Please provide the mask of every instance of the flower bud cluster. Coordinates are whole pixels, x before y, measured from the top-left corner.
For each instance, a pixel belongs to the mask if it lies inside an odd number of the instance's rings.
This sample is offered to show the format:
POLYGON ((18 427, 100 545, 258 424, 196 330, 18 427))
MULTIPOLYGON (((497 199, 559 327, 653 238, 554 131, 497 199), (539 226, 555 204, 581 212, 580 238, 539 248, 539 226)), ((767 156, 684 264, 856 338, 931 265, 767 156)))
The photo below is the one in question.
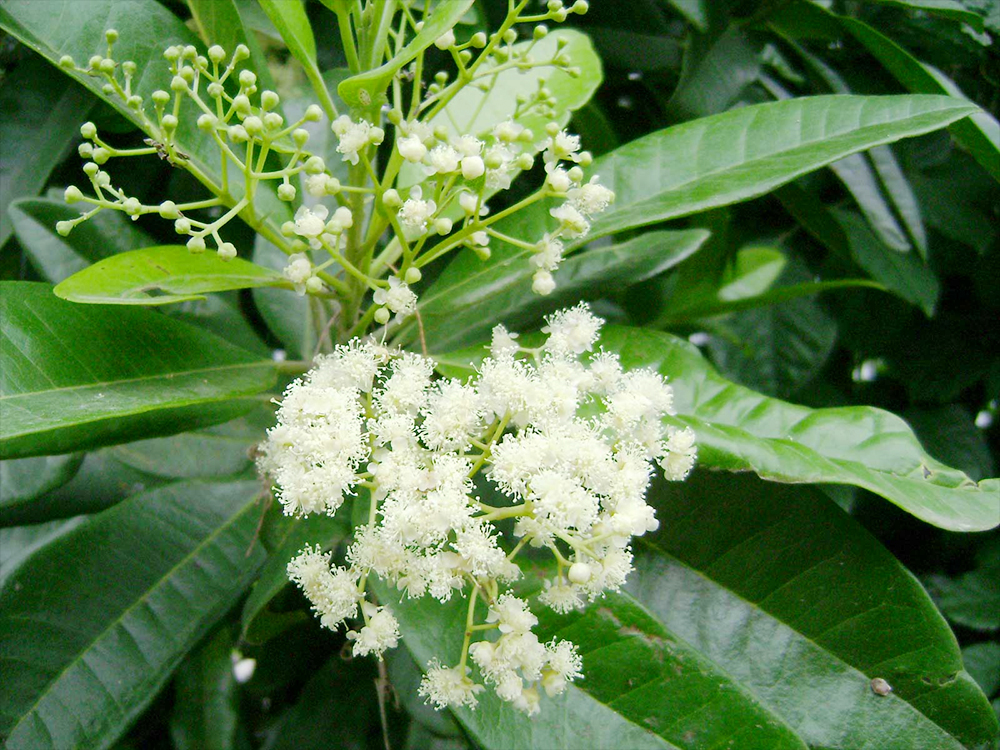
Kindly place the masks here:
POLYGON ((413 598, 430 596, 444 603, 458 593, 469 598, 464 646, 457 666, 430 665, 419 692, 436 707, 476 705, 476 695, 489 684, 500 698, 531 714, 539 711, 540 689, 555 696, 581 675, 582 661, 571 642, 542 643, 533 631, 538 621, 527 600, 512 593, 523 573, 516 556, 527 546, 550 551, 555 569, 536 602, 566 613, 621 587, 632 567, 631 539, 658 528, 653 509, 644 501, 655 462, 672 481, 685 478, 695 458, 694 433, 667 427, 661 419, 672 412, 672 390, 658 373, 643 369, 624 372, 615 354, 593 351, 602 322, 583 304, 548 317, 545 342, 538 348, 523 348, 502 326, 495 329, 490 353, 470 380, 434 379, 434 363, 426 357, 355 341, 320 359, 315 369, 288 387, 261 453, 259 468, 273 478, 276 494, 287 514, 335 513, 347 496, 363 488, 370 497, 369 521, 357 529, 344 566, 331 567, 330 556, 308 547, 288 567, 326 626, 333 628, 363 612, 364 628, 350 635, 356 653, 380 653, 395 644, 399 629, 389 609, 366 598, 365 584, 373 574, 413 598), (487 612, 477 623, 477 604, 481 599, 487 612), (489 487, 489 504, 477 494, 489 487))

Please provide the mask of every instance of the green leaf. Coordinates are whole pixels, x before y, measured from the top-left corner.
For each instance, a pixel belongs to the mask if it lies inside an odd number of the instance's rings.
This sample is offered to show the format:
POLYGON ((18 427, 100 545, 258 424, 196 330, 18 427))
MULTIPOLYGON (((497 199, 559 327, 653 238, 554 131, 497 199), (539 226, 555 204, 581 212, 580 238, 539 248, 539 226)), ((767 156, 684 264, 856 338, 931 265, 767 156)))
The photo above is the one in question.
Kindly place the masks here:
POLYGON ((159 305, 204 298, 204 293, 265 286, 279 286, 290 290, 291 284, 275 271, 239 258, 225 260, 215 253, 193 254, 184 246, 169 245, 148 247, 114 255, 82 270, 58 284, 54 290, 56 295, 71 302, 101 304, 138 305, 159 305))
POLYGON ((423 19, 423 26, 404 48, 379 67, 361 73, 344 80, 338 87, 339 96, 352 108, 369 110, 373 107, 377 108, 387 101, 385 91, 398 71, 411 62, 446 32, 455 26, 473 4, 475 0, 452 0, 449 2, 441 3, 427 16, 423 19))
POLYGON ((255 642, 251 633, 255 620, 266 608, 268 604, 289 582, 286 566, 306 545, 318 545, 325 550, 336 548, 348 533, 343 518, 324 516, 314 516, 306 518, 294 518, 282 515, 279 508, 272 506, 270 517, 266 518, 262 535, 264 543, 268 550, 268 557, 244 604, 241 617, 243 637, 255 642))
POLYGON ((4 416, 0 429, 0 453, 6 458, 66 452, 128 440, 135 437, 164 435, 231 419, 251 406, 240 398, 265 390, 275 384, 276 374, 273 362, 262 360, 211 335, 148 310, 122 307, 79 306, 56 298, 47 284, 23 282, 0 282, 0 312, 4 321, 0 350, 3 377, 0 381, 0 403, 4 416))
POLYGON ((4 520, 9 513, 70 481, 79 469, 83 459, 83 454, 69 454, 63 455, 37 457, 0 461, 0 521, 4 520))
POLYGON ((895 6, 928 13, 952 19, 969 25, 978 32, 984 32, 984 21, 981 15, 968 9, 956 0, 871 0, 880 4, 895 6))
MULTIPOLYGON (((541 714, 530 719, 498 701, 490 689, 481 694, 478 708, 454 712, 476 743, 488 749, 533 747, 640 748, 823 748, 845 750, 875 746, 938 750, 986 747, 997 735, 997 725, 987 702, 963 669, 957 643, 917 581, 859 525, 816 490, 771 485, 752 478, 697 472, 688 482, 655 487, 652 500, 662 524, 657 534, 638 541, 636 563, 624 593, 608 594, 582 612, 564 617, 539 608, 539 638, 564 637, 579 644, 585 677, 557 699, 542 698, 541 714), (874 694, 869 683, 875 676, 888 680, 895 692, 885 697, 874 694)), ((465 614, 462 600, 449 603, 392 598, 392 610, 399 620, 405 645, 422 666, 435 657, 454 665, 461 647, 465 614)))
POLYGON ((741 95, 760 75, 762 63, 759 51, 748 35, 736 26, 731 26, 704 51, 694 44, 689 45, 685 58, 685 66, 681 80, 665 107, 671 120, 680 121, 709 116, 729 109, 741 95))
POLYGON ((939 281, 933 271, 920 259, 910 253, 902 254, 883 245, 856 213, 835 209, 834 214, 846 233, 849 243, 853 260, 873 278, 885 287, 907 301, 920 307, 928 317, 932 315, 936 307, 940 289, 939 281))
POLYGON ((4 679, 0 687, 0 734, 7 736, 7 750, 80 747, 107 748, 122 734, 158 691, 185 653, 197 643, 206 629, 235 602, 263 560, 263 553, 252 543, 260 511, 255 501, 259 487, 256 482, 217 484, 192 482, 176 484, 136 496, 70 531, 36 553, 14 573, 0 593, 0 628, 5 634, 0 650, 4 679))
MULTIPOLYGON (((970 531, 992 529, 1000 523, 1000 478, 986 479, 977 483, 961 472, 941 464, 926 453, 904 421, 890 412, 870 407, 845 407, 814 409, 767 397, 731 382, 715 371, 691 343, 669 334, 624 326, 606 326, 598 345, 619 354, 624 368, 651 367, 666 376, 673 387, 676 416, 667 418, 675 426, 689 426, 697 433, 700 465, 728 471, 752 471, 762 478, 779 482, 847 484, 861 487, 885 498, 924 521, 949 530, 970 531)), ((441 372, 458 377, 470 374, 475 364, 486 356, 487 347, 476 347, 439 357, 441 372)))
POLYGON ((948 619, 960 625, 980 631, 995 631, 1000 629, 1000 543, 984 544, 977 556, 977 567, 952 579, 943 575, 932 576, 929 581, 929 588, 938 605, 948 619))
POLYGON ((966 670, 976 681, 987 696, 993 696, 1000 688, 1000 643, 992 642, 982 642, 967 647, 962 650, 962 655, 966 670))
POLYGON ((709 23, 709 11, 707 5, 707 0, 665 0, 666 3, 672 7, 698 30, 702 32, 706 31, 709 23))
POLYGON ((235 643, 225 627, 219 629, 181 664, 174 679, 175 700, 170 719, 170 735, 176 750, 233 750, 240 720, 238 687, 233 672, 232 654, 235 643))
POLYGON ((55 72, 36 59, 28 59, 16 66, 6 78, 0 93, 0 109, 5 115, 0 122, 0 142, 7 144, 0 166, 0 248, 5 244, 14 229, 8 210, 11 203, 20 197, 38 194, 67 149, 79 136, 79 123, 75 118, 85 119, 94 102, 90 94, 80 86, 55 72))
MULTIPOLYGON (((909 52, 886 36, 860 21, 846 17, 840 17, 839 22, 849 32, 904 86, 914 93, 927 94, 944 94, 957 98, 965 98, 957 86, 941 72, 913 57, 909 52)), ((949 128, 952 134, 994 178, 1000 181, 1000 123, 986 111, 980 110, 969 117, 956 122, 949 128)))
POLYGON ((908 252, 912 247, 902 227, 893 212, 882 190, 872 165, 864 154, 854 154, 829 166, 841 181, 854 199, 869 225, 883 245, 897 252, 908 252))
MULTIPOLYGON (((90 0, 82 4, 73 0, 47 0, 41 3, 30 0, 9 0, 0 7, 0 27, 57 66, 61 56, 68 55, 83 66, 93 54, 106 54, 105 29, 114 27, 121 35, 113 50, 117 61, 132 60, 142 72, 133 82, 132 92, 143 98, 148 112, 152 113, 151 94, 155 89, 168 89, 171 75, 162 54, 166 46, 191 44, 203 52, 204 47, 194 33, 162 4, 154 0, 134 0, 125 4, 112 0, 90 0)), ((218 150, 214 142, 197 129, 194 117, 181 117, 175 136, 176 145, 190 157, 188 164, 220 193, 221 176, 218 150)), ((259 186, 255 198, 255 209, 269 229, 277 234, 283 221, 292 217, 289 205, 277 199, 273 182, 259 186)), ((137 127, 141 127, 141 118, 121 100, 103 93, 104 78, 73 72, 65 72, 137 127)), ((236 201, 242 197, 242 177, 234 168, 229 188, 236 201)), ((188 112, 198 111, 192 101, 184 105, 188 112)))
POLYGON ((11 204, 9 211, 15 232, 31 263, 46 280, 58 283, 96 262, 115 254, 154 244, 153 240, 119 211, 102 211, 77 227, 65 238, 55 231, 56 222, 78 218, 80 212, 61 201, 39 198, 17 200, 11 204))
POLYGON ((85 516, 77 516, 72 518, 62 519, 36 524, 0 528, 0 589, 18 567, 36 551, 87 520, 85 516))
POLYGON ((550 296, 542 297, 531 292, 531 278, 534 268, 527 262, 531 251, 522 250, 498 263, 484 263, 471 254, 448 267, 438 282, 421 299, 420 309, 429 348, 436 351, 467 345, 483 338, 498 323, 503 323, 515 330, 540 320, 544 314, 578 300, 595 298, 655 276, 677 265, 700 249, 709 235, 704 229, 652 232, 622 243, 593 249, 568 258, 553 275, 556 281, 556 289, 550 296), (453 325, 458 315, 467 322, 461 327, 453 325))

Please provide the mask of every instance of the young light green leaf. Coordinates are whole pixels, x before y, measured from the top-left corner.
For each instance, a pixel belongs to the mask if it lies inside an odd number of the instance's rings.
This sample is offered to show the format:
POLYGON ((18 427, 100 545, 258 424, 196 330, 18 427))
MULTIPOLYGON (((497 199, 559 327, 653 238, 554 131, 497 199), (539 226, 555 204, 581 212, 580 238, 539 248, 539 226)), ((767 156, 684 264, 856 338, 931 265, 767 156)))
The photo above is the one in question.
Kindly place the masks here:
POLYGON ((380 106, 387 101, 385 92, 396 73, 434 43, 440 37, 457 24, 473 4, 474 0, 452 0, 448 2, 438 4, 430 15, 423 19, 423 26, 407 45, 388 61, 379 67, 361 73, 344 80, 338 87, 339 96, 352 108, 368 110, 380 106))
POLYGON ((20 244, 25 250, 32 265, 48 281, 58 283, 91 264, 115 254, 154 244, 153 240, 122 213, 114 211, 103 211, 78 226, 67 236, 61 236, 55 230, 56 222, 76 219, 80 212, 61 201, 44 198, 31 198, 15 201, 9 208, 11 219, 20 244))
POLYGON ((4 458, 60 453, 134 439, 169 434, 232 419, 253 405, 241 398, 271 388, 277 377, 273 362, 262 360, 212 335, 153 312, 137 308, 75 305, 53 296, 50 285, 26 282, 0 282, 0 314, 5 322, 0 343, 0 407, 4 412, 0 430, 0 453, 4 458))
MULTIPOLYGON (((955 639, 919 584, 885 549, 823 495, 809 488, 775 486, 750 477, 698 472, 687 482, 655 487, 652 499, 661 522, 659 533, 638 540, 636 564, 625 593, 609 594, 580 613, 562 616, 539 609, 539 639, 566 638, 578 644, 585 678, 554 699, 543 696, 540 715, 528 718, 484 691, 475 710, 459 709, 454 713, 478 745, 488 749, 532 747, 640 748, 737 747, 741 750, 791 748, 856 748, 871 745, 957 750, 989 743, 998 731, 988 703, 963 670, 955 639), (908 628, 885 629, 880 623, 894 612, 911 612, 908 628), (871 691, 872 678, 888 679, 895 691, 884 699, 871 691), (783 648, 754 648, 747 645, 777 643, 783 648)), ((435 657, 453 665, 461 648, 465 609, 458 600, 443 607, 434 601, 405 599, 392 605, 407 647, 422 667, 435 657)))
POLYGON ((5 735, 7 750, 60 750, 70 747, 109 748, 154 697, 185 653, 197 643, 207 628, 236 601, 265 557, 253 539, 260 511, 257 504, 258 482, 229 483, 180 483, 135 496, 57 538, 16 569, 0 593, 0 626, 5 634, 0 650, 4 679, 0 686, 0 734, 5 735))
POLYGON ((135 305, 159 305, 204 298, 204 293, 265 286, 291 288, 291 284, 275 271, 239 258, 224 260, 215 253, 193 254, 184 246, 171 245, 148 247, 112 256, 79 271, 56 286, 54 292, 59 297, 77 303, 135 305))
POLYGON ((602 296, 610 290, 638 283, 672 268, 699 250, 709 236, 706 230, 691 230, 650 232, 623 243, 593 249, 567 258, 554 274, 556 289, 550 296, 540 297, 530 291, 530 280, 534 267, 527 262, 528 251, 523 250, 498 264, 486 264, 473 260, 479 266, 468 270, 474 275, 459 291, 428 293, 421 300, 421 311, 426 340, 430 349, 437 351, 468 345, 485 337, 496 323, 503 323, 516 330, 537 322, 547 313, 578 300, 602 296), (456 315, 468 321, 462 328, 454 325, 456 315))
POLYGON ((37 59, 29 59, 16 66, 6 78, 0 93, 0 109, 6 116, 0 120, 0 142, 8 144, 0 164, 0 248, 4 245, 14 229, 8 210, 11 203, 22 196, 32 196, 39 192, 68 147, 79 137, 79 120, 85 119, 95 100, 84 88, 57 73, 37 59))

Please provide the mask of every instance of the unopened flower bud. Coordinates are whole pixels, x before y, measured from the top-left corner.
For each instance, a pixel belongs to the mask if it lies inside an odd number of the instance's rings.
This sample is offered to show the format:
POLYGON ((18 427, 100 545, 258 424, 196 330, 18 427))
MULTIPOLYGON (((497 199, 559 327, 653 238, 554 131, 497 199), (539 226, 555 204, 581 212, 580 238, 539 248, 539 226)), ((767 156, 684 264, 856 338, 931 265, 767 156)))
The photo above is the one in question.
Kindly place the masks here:
POLYGON ((387 324, 391 316, 390 312, 386 307, 381 307, 376 310, 374 315, 374 319, 378 324, 383 325, 387 324))
POLYGON ((102 147, 94 148, 91 158, 99 165, 105 164, 109 159, 111 155, 109 151, 102 147))
POLYGON ((208 57, 212 62, 217 64, 222 62, 226 56, 226 51, 221 45, 213 45, 207 50, 208 57))
POLYGON ((229 127, 227 132, 230 139, 235 142, 244 142, 249 140, 249 135, 246 130, 242 125, 235 125, 229 127))
POLYGON ((548 27, 543 24, 539 24, 534 28, 533 33, 533 37, 536 39, 542 39, 547 35, 549 30, 548 27))
POLYGON ((169 102, 170 96, 168 92, 158 89, 151 94, 151 98, 154 103, 159 106, 162 106, 169 102))
POLYGON ((385 131, 380 127, 372 127, 369 131, 369 143, 376 145, 380 144, 384 141, 385 131))
POLYGON ((465 213, 471 215, 475 213, 478 200, 476 195, 468 192, 464 192, 459 195, 459 204, 465 213))
POLYGON ((178 118, 171 114, 168 114, 163 116, 161 123, 164 130, 168 132, 174 131, 178 125, 178 118))
POLYGON ((182 57, 190 59, 194 59, 197 55, 197 49, 192 45, 185 45, 182 51, 182 57))
POLYGON ((304 120, 313 122, 321 120, 323 116, 323 112, 320 106, 315 104, 311 104, 306 108, 304 115, 304 120))
POLYGON ((190 66, 183 66, 179 73, 180 77, 182 78, 189 84, 193 82, 195 73, 194 69, 190 66))
POLYGON ((280 230, 283 236, 287 237, 291 237, 295 236, 296 224, 292 221, 286 221, 281 225, 280 230))
POLYGON ((338 178, 332 177, 327 177, 325 184, 325 192, 330 195, 335 195, 341 192, 341 184, 338 178))
POLYGON ((137 64, 133 61, 127 61, 122 64, 122 69, 125 75, 128 77, 134 76, 137 71, 137 64))
POLYGON ((56 223, 56 230, 59 235, 63 236, 67 236, 71 231, 74 225, 72 221, 60 221, 56 223))
POLYGON ((206 131, 212 130, 215 126, 217 122, 217 118, 213 115, 205 113, 198 117, 197 121, 197 125, 199 129, 206 131))
POLYGON ((128 97, 126 101, 126 105, 130 108, 134 110, 139 110, 142 105, 142 97, 138 95, 133 94, 128 97))
POLYGON ((446 235, 450 233, 453 227, 453 222, 450 218, 444 217, 440 217, 433 221, 433 227, 435 232, 440 235, 446 235))
POLYGON ((554 290, 556 285, 553 277, 551 273, 543 269, 538 269, 533 276, 532 290, 537 294, 543 296, 547 296, 554 290))
POLYGON ((111 185, 111 180, 110 176, 107 172, 103 171, 98 171, 95 177, 95 181, 98 186, 104 188, 109 188, 111 185))
POLYGON ((252 136, 256 135, 263 131, 263 122, 258 116, 249 116, 244 119, 243 124, 244 129, 252 136))
POLYGON ((305 285, 307 291, 312 294, 322 293, 325 289, 325 284, 318 276, 312 276, 306 280, 305 285))
POLYGON ((188 83, 182 76, 176 75, 171 80, 170 87, 172 91, 177 92, 182 92, 188 89, 188 83))
POLYGON ((326 168, 325 161, 320 157, 316 155, 309 157, 305 163, 304 168, 307 174, 318 174, 324 172, 326 168))
POLYGON ((580 562, 576 562, 571 565, 568 573, 568 577, 571 582, 575 584, 583 584, 590 580, 592 574, 592 570, 588 564, 580 562))
POLYGON ((100 171, 98 165, 93 162, 89 162, 84 165, 83 170, 87 176, 92 178, 100 171))
POLYGON ((302 128, 297 128, 292 133, 292 138, 296 145, 301 148, 305 146, 309 139, 309 132, 302 128))
POLYGON ((237 252, 235 247, 232 243, 224 242, 218 248, 218 254, 221 259, 226 260, 231 260, 237 256, 237 252))
POLYGON ((448 30, 445 34, 441 35, 434 43, 434 46, 441 50, 447 50, 454 46, 456 42, 456 38, 453 30, 448 30))
POLYGON ((100 66, 103 61, 103 57, 99 55, 95 55, 90 57, 88 63, 88 67, 94 70, 99 70, 100 66))
POLYGON ((142 207, 141 203, 136 197, 129 197, 122 204, 124 211, 129 215, 134 217, 140 214, 142 207))
POLYGON ((244 44, 239 44, 236 48, 234 52, 233 59, 239 61, 248 58, 250 55, 250 51, 248 47, 244 44))
POLYGON ((224 91, 224 87, 217 82, 212 82, 206 87, 206 91, 208 95, 212 98, 216 99, 222 96, 224 91))
POLYGON ((413 285, 419 282, 422 278, 422 273, 416 266, 412 266, 407 269, 404 275, 404 281, 409 285, 413 285))
POLYGON ((394 125, 399 125, 403 120, 403 114, 401 110, 397 108, 391 108, 387 114, 387 120, 394 125))
POLYGON ((263 121, 266 129, 270 131, 274 131, 280 129, 284 122, 283 117, 279 114, 275 112, 269 112, 264 115, 263 121))
POLYGON ((402 205, 402 201, 397 191, 390 188, 383 193, 382 198, 382 202, 387 208, 394 209, 402 205))
POLYGON ((197 236, 193 236, 187 241, 186 245, 189 251, 193 253, 203 253, 206 249, 206 243, 203 237, 197 236))
POLYGON ((81 158, 92 158, 94 148, 92 144, 87 142, 85 142, 78 145, 78 153, 81 158))
POLYGON ((341 206, 335 211, 333 216, 333 220, 340 224, 345 229, 353 227, 353 215, 349 208, 341 206))
POLYGON ((97 133, 96 125, 92 122, 88 121, 81 125, 80 130, 81 136, 87 139, 91 139, 95 137, 97 133))
POLYGON ((521 153, 516 160, 516 164, 519 169, 523 171, 528 171, 533 167, 534 159, 530 153, 521 153))
POLYGON ((168 200, 161 203, 158 208, 159 215, 164 219, 173 220, 179 218, 179 211, 175 202, 170 200, 168 200))
POLYGON ((82 192, 76 186, 72 186, 67 187, 64 193, 64 199, 66 203, 71 204, 78 202, 83 198, 82 192))
POLYGON ((486 33, 480 31, 476 33, 471 37, 470 42, 472 46, 478 49, 482 49, 486 46, 488 41, 486 33))
POLYGON ((510 28, 503 34, 503 39, 507 44, 512 44, 517 41, 518 36, 517 32, 514 28, 510 28))
POLYGON ((240 94, 233 98, 233 106, 237 112, 244 115, 249 114, 251 106, 249 98, 244 94, 240 94))
POLYGON ((571 5, 570 11, 577 14, 582 15, 587 13, 589 9, 589 3, 585 0, 576 0, 572 7, 571 5))
POLYGON ((115 92, 115 88, 112 83, 108 82, 102 86, 102 91, 105 95, 112 96, 115 92))
POLYGON ((567 173, 570 179, 575 183, 579 183, 583 180, 584 174, 582 169, 578 166, 574 166, 567 173))
POLYGON ((277 187, 277 195, 280 200, 289 202, 294 200, 296 196, 296 190, 294 186, 288 183, 283 183, 277 187))
POLYGON ((69 55, 63 55, 59 60, 59 66, 65 69, 71 69, 76 67, 74 59, 69 55))
POLYGON ((482 176, 485 171, 485 165, 483 159, 479 156, 467 156, 462 159, 461 164, 462 175, 467 180, 474 180, 482 176))
POLYGON ((257 78, 256 74, 249 70, 244 70, 240 72, 238 79, 241 86, 245 88, 248 88, 255 85, 257 78))
POLYGON ((186 217, 180 217, 174 223, 174 229, 177 234, 185 235, 190 233, 191 229, 191 223, 186 217))
POLYGON ((585 168, 590 166, 593 161, 593 157, 590 151, 583 151, 576 157, 576 161, 580 166, 585 168))

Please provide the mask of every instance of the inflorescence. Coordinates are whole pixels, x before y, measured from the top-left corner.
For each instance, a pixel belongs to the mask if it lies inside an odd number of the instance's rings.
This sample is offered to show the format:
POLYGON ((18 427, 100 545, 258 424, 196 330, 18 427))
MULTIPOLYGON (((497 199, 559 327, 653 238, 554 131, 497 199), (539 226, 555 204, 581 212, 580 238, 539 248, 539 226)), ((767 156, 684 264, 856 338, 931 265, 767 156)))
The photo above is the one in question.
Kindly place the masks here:
POLYGON ((432 597, 444 603, 457 594, 469 597, 463 647, 456 665, 430 664, 419 693, 436 706, 474 706, 486 683, 503 699, 532 715, 539 710, 539 687, 554 696, 581 675, 582 663, 574 645, 566 640, 542 643, 532 631, 538 620, 526 601, 511 591, 523 574, 518 556, 527 546, 552 553, 555 571, 536 598, 538 603, 564 614, 621 587, 632 568, 631 539, 657 528, 654 510, 644 501, 655 461, 669 480, 681 480, 690 472, 695 458, 694 433, 665 426, 661 418, 672 412, 672 389, 656 371, 642 369, 624 372, 616 354, 593 350, 602 322, 583 304, 547 318, 547 340, 537 348, 522 347, 501 325, 494 330, 491 353, 468 380, 432 379, 435 363, 426 357, 356 340, 323 357, 310 373, 289 385, 263 448, 259 468, 274 479, 276 494, 288 515, 335 514, 349 495, 370 496, 368 522, 358 527, 344 566, 331 566, 331 553, 309 546, 287 565, 325 626, 335 629, 361 614, 361 628, 347 630, 355 655, 381 654, 398 643, 399 626, 388 605, 375 603, 366 585, 373 575, 397 587, 402 597, 432 597), (497 524, 507 518, 514 523, 504 534, 497 524))

